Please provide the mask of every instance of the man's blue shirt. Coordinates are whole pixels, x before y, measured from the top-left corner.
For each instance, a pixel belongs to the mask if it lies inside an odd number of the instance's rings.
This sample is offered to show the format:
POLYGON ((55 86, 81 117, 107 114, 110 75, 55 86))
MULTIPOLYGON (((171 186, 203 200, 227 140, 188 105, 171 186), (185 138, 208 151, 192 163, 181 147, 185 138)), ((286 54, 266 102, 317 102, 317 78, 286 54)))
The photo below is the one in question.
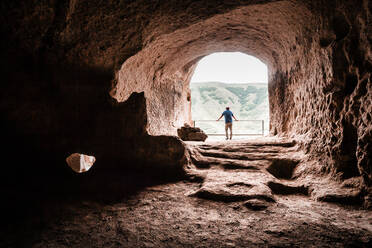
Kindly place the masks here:
POLYGON ((226 110, 221 114, 223 115, 225 119, 225 123, 232 123, 232 118, 233 114, 230 110, 226 110))

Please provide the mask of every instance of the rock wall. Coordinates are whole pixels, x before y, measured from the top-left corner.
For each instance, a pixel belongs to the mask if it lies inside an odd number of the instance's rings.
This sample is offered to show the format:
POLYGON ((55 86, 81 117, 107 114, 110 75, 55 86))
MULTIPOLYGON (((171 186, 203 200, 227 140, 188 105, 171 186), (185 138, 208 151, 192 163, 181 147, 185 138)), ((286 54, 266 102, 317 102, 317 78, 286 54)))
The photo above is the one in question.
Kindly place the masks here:
MULTIPOLYGON (((371 60, 371 3, 367 0, 306 1, 302 0, 186 1, 91 1, 85 0, 55 1, 25 1, 1 2, 0 28, 2 56, 0 62, 3 83, 0 103, 2 128, 8 144, 7 153, 9 158, 23 152, 41 159, 47 153, 50 161, 62 161, 73 152, 96 154, 98 167, 108 168, 110 158, 129 161, 127 167, 143 163, 165 165, 180 164, 185 161, 183 143, 175 137, 155 136, 149 135, 175 135, 177 128, 191 121, 190 100, 188 84, 197 62, 204 56, 214 52, 229 51, 240 51, 256 56, 269 66, 269 88, 271 128, 272 134, 292 137, 299 141, 311 156, 321 161, 321 168, 308 168, 324 173, 337 173, 344 178, 363 176, 366 188, 372 184, 371 160, 371 60), (100 156, 105 162, 100 165, 100 156)), ((58 167, 43 162, 36 166, 13 170, 17 173, 22 170, 64 171, 58 167)))
POLYGON ((371 186, 371 154, 367 140, 371 140, 371 37, 371 7, 369 1, 344 2, 338 1, 336 7, 314 3, 308 8, 314 8, 317 18, 317 31, 309 35, 305 35, 303 40, 297 41, 303 55, 293 59, 294 64, 290 71, 278 72, 271 76, 270 92, 271 112, 271 131, 275 134, 291 135, 304 145, 309 152, 321 159, 322 167, 309 169, 338 174, 342 178, 348 178, 362 175, 366 186, 371 186))

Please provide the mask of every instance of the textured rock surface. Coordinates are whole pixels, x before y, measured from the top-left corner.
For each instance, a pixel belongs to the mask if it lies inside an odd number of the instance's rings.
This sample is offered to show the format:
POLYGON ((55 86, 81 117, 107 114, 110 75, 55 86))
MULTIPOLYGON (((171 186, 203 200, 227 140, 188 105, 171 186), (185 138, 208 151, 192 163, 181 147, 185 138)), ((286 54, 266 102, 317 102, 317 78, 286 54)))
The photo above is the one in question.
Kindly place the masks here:
MULTIPOLYGON (((131 247, 356 247, 370 247, 372 240, 372 216, 370 211, 334 204, 343 200, 350 200, 340 195, 334 197, 340 185, 330 179, 324 179, 323 183, 317 178, 312 179, 310 175, 298 177, 298 171, 306 161, 303 154, 294 143, 276 139, 262 139, 258 141, 207 142, 203 144, 199 142, 187 142, 189 151, 213 150, 215 155, 223 151, 232 153, 231 159, 200 155, 199 159, 210 162, 210 168, 189 166, 192 173, 202 175, 202 181, 193 182, 181 181, 146 187, 139 192, 108 200, 106 190, 102 191, 102 201, 97 200, 97 191, 92 192, 93 198, 78 194, 68 201, 43 201, 39 210, 30 212, 32 221, 24 223, 21 229, 9 229, 2 233, 6 238, 0 239, 0 247, 11 247, 131 247), (271 164, 271 159, 301 160, 296 167, 293 179, 277 179, 265 169, 271 164), (337 199, 331 204, 312 200, 312 196, 303 193, 303 189, 307 187, 311 188, 317 185, 320 189, 314 189, 319 197, 324 192, 334 191, 333 196, 329 195, 320 200, 328 200, 337 199), (230 160, 242 165, 238 167, 224 168, 230 160), (236 154, 244 147, 245 157, 236 154)), ((120 183, 112 186, 116 193, 123 191, 134 181, 127 181, 118 174, 120 183)), ((358 188, 359 181, 349 178, 342 186, 349 189, 358 188)), ((113 184, 111 178, 102 184, 113 184)))
MULTIPOLYGON (((161 173, 174 169, 182 175, 182 166, 187 159, 183 142, 175 137, 177 128, 191 121, 189 81, 196 64, 203 56, 220 51, 241 51, 258 57, 269 66, 269 93, 271 130, 272 134, 293 137, 311 157, 297 168, 302 175, 331 176, 339 179, 360 181, 359 188, 363 190, 366 203, 371 201, 372 170, 371 153, 372 127, 371 123, 372 101, 371 2, 367 0, 311 1, 300 0, 282 1, 267 0, 217 1, 170 0, 104 1, 74 0, 68 1, 3 1, 0 6, 1 59, 0 68, 2 79, 0 98, 2 140, 6 145, 3 160, 12 164, 17 154, 25 154, 15 165, 6 167, 2 182, 22 188, 20 181, 34 192, 42 192, 58 182, 69 182, 71 176, 64 163, 65 157, 74 152, 94 155, 98 161, 89 173, 120 168, 152 168, 161 173)), ((248 158, 242 149, 236 154, 207 151, 203 154, 217 154, 227 159, 248 158)), ((224 161, 224 167, 251 166, 244 163, 224 161)), ((346 190, 340 186, 335 195, 346 190)), ((201 161, 202 166, 210 166, 209 162, 201 161)), ((330 200, 339 196, 321 198, 330 200)))
POLYGON ((204 141, 206 140, 208 136, 199 128, 192 127, 187 124, 184 125, 184 126, 178 129, 177 128, 177 133, 180 138, 185 141, 204 141))
MULTIPOLYGON (((206 199, 225 202, 240 202, 246 200, 256 200, 268 202, 265 205, 255 201, 249 202, 245 206, 254 208, 259 205, 268 206, 268 203, 276 201, 274 195, 301 195, 310 196, 310 191, 312 195, 322 195, 332 193, 340 187, 329 186, 326 191, 317 186, 318 182, 297 171, 300 161, 306 161, 304 153, 300 151, 298 146, 291 141, 269 138, 257 140, 245 141, 217 142, 208 142, 204 144, 199 144, 196 142, 187 142, 189 151, 193 165, 188 169, 188 173, 195 175, 203 180, 200 189, 190 195, 206 199)), ((350 186, 350 190, 358 191, 358 185, 350 186)), ((345 204, 347 201, 347 197, 345 197, 345 204)))
POLYGON ((370 2, 359 1, 357 2, 345 2, 337 8, 326 5, 320 6, 314 3, 319 11, 328 15, 316 17, 319 30, 301 41, 302 47, 306 49, 307 56, 297 56, 303 52, 297 50, 292 52, 290 59, 291 69, 283 73, 278 72, 272 78, 272 82, 269 86, 271 107, 271 131, 276 134, 284 134, 292 136, 304 144, 308 151, 314 154, 319 154, 322 166, 318 170, 336 173, 343 178, 348 178, 362 176, 367 187, 371 185, 371 161, 366 157, 371 156, 366 144, 366 139, 371 140, 371 58, 371 37, 370 2))
MULTIPOLYGON (((368 197, 368 193, 361 189, 362 178, 351 178, 346 180, 341 184, 333 178, 328 178, 321 174, 308 173, 307 169, 309 165, 309 155, 304 154, 299 145, 292 141, 268 137, 255 140, 245 141, 219 142, 207 142, 203 144, 195 142, 187 142, 188 149, 192 163, 188 168, 187 172, 202 182, 201 187, 195 192, 189 194, 204 199, 225 202, 241 202, 245 200, 254 200, 265 201, 261 204, 268 207, 271 202, 275 202, 277 196, 288 196, 292 195, 305 196, 313 200, 349 205, 362 206, 364 197, 368 197)), ((257 202, 253 201, 251 205, 247 202, 248 206, 254 208, 257 202)), ((315 168, 320 165, 310 164, 315 168)))

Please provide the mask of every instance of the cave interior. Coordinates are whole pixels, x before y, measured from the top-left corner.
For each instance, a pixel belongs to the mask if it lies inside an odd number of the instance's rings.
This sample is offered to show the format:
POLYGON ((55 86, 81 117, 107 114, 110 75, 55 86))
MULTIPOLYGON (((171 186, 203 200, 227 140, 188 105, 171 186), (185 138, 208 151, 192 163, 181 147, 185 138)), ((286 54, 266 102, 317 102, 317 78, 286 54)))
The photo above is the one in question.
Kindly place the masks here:
MULTIPOLYGON (((191 195, 204 199, 227 203, 249 200, 253 197, 244 193, 254 187, 257 200, 275 201, 262 192, 268 189, 275 195, 307 195, 315 202, 330 202, 367 211, 372 207, 372 86, 371 82, 372 60, 372 4, 369 0, 337 1, 272 0, 214 1, 171 1, 143 0, 92 1, 82 0, 60 1, 30 1, 7 1, 1 3, 1 64, 2 86, 0 103, 3 147, 2 152, 2 191, 5 202, 2 212, 10 224, 4 232, 12 243, 9 232, 28 236, 15 242, 42 242, 26 231, 32 229, 43 230, 55 216, 58 203, 64 205, 77 201, 97 202, 104 205, 141 194, 146 187, 186 181, 203 185, 191 195), (198 61, 205 56, 217 52, 242 52, 257 57, 269 67, 270 136, 256 143, 202 144, 183 142, 177 136, 177 128, 192 121, 189 83, 198 61), (284 183, 270 179, 261 182, 266 188, 255 187, 248 177, 242 182, 225 182, 228 189, 239 188, 243 193, 228 194, 217 186, 227 174, 213 170, 206 176, 201 168, 210 168, 217 162, 225 169, 248 167, 235 160, 252 160, 259 159, 248 168, 252 170, 261 160, 266 172, 277 179, 293 181, 284 183), (76 173, 66 164, 66 158, 75 152, 93 156, 96 160, 88 172, 76 173), (238 154, 225 154, 234 148, 238 154), (24 223, 25 228, 17 228, 18 223, 24 223)), ((370 221, 363 242, 372 242, 372 230, 370 221)))

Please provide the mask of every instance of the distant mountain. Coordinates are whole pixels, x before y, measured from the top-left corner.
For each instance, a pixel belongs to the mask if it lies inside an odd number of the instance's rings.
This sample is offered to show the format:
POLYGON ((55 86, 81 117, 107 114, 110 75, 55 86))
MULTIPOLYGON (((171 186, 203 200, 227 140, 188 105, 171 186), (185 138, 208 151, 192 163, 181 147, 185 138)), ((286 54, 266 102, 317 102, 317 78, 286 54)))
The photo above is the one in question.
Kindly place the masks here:
MULTIPOLYGON (((227 105, 238 119, 243 120, 265 120, 265 129, 268 130, 269 116, 268 89, 267 84, 261 83, 244 83, 238 84, 215 82, 202 82, 198 83, 192 83, 190 84, 192 104, 192 116, 193 120, 216 120, 225 109, 227 105)), ((210 122, 206 127, 199 126, 211 133, 221 131, 216 131, 212 128, 218 124, 210 122)), ((253 130, 261 129, 261 124, 257 122, 243 122, 250 126, 259 125, 253 130)), ((243 125, 242 121, 239 125, 243 125)))

